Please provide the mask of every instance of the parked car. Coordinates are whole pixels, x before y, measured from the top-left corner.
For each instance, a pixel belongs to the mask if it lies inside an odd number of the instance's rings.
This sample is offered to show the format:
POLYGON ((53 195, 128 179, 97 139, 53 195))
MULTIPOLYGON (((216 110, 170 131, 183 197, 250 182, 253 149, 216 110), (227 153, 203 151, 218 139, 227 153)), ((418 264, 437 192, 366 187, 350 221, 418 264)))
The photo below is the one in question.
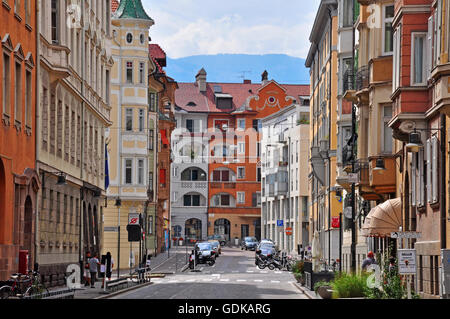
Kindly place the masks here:
POLYGON ((214 250, 216 254, 216 257, 220 257, 218 256, 221 255, 222 251, 221 249, 221 245, 219 241, 217 240, 209 240, 207 241, 211 243, 214 250))
POLYGON ((192 255, 190 256, 189 261, 189 265, 190 269, 194 269, 194 257, 196 260, 195 264, 207 264, 211 266, 215 265, 216 255, 211 242, 197 242, 194 248, 194 256, 192 255))
POLYGON ((226 246, 224 245, 228 242, 227 241, 224 235, 210 235, 209 237, 208 235, 208 240, 217 240, 219 241, 221 246, 226 246))
POLYGON ((241 242, 241 250, 255 250, 258 244, 256 237, 245 237, 241 242))
POLYGON ((263 242, 265 243, 261 243, 256 247, 255 254, 255 265, 259 265, 257 264, 262 260, 270 259, 277 255, 278 252, 275 245, 269 242, 263 242))

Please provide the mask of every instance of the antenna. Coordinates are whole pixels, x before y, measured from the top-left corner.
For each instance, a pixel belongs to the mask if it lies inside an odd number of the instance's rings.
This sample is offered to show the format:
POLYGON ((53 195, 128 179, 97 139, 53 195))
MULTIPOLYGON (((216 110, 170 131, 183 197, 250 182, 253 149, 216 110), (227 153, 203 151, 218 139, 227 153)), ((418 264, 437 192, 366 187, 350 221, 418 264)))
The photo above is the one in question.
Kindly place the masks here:
POLYGON ((250 71, 243 71, 239 72, 243 74, 240 76, 239 77, 239 78, 246 79, 247 79, 246 74, 247 73, 253 73, 250 71))

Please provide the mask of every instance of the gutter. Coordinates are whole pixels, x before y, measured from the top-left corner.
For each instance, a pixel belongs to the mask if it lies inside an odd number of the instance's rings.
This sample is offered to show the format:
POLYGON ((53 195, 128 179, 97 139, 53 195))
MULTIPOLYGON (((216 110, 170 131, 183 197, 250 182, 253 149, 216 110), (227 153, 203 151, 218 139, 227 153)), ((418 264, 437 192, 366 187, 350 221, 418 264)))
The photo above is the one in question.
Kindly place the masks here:
MULTIPOLYGON (((446 249, 447 247, 446 242, 447 238, 446 221, 447 223, 446 216, 446 208, 447 204, 446 201, 446 193, 444 190, 446 189, 445 184, 446 186, 446 162, 442 157, 441 159, 441 201, 440 205, 441 221, 440 225, 441 231, 440 242, 441 240, 441 249, 446 249)), ((446 129, 446 115, 441 113, 441 156, 443 157, 446 153, 446 133, 445 135, 446 129)))
MULTIPOLYGON (((40 137, 40 133, 38 139, 38 132, 40 132, 39 119, 39 115, 40 93, 39 95, 41 85, 40 76, 40 30, 39 26, 40 16, 40 6, 38 2, 35 2, 36 6, 35 16, 36 36, 36 77, 35 81, 36 85, 35 92, 36 92, 35 105, 35 150, 36 172, 39 176, 38 168, 37 166, 39 155, 39 147, 38 145, 40 137)), ((40 212, 39 207, 40 201, 39 192, 36 199, 36 206, 35 227, 34 242, 35 240, 34 251, 34 262, 37 263, 38 261, 38 246, 40 247, 38 240, 38 236, 39 218, 40 212)), ((42 197, 42 187, 40 191, 42 197)))
MULTIPOLYGON (((329 21, 330 25, 329 44, 330 55, 329 59, 330 63, 329 74, 329 90, 328 95, 329 113, 329 117, 328 121, 329 125, 329 142, 328 149, 329 147, 328 153, 331 148, 331 117, 332 113, 331 100, 331 88, 332 70, 331 66, 332 62, 332 38, 333 34, 332 33, 333 27, 331 11, 330 7, 328 7, 329 21)), ((328 260, 329 266, 331 263, 331 162, 329 154, 328 155, 328 213, 328 260)))

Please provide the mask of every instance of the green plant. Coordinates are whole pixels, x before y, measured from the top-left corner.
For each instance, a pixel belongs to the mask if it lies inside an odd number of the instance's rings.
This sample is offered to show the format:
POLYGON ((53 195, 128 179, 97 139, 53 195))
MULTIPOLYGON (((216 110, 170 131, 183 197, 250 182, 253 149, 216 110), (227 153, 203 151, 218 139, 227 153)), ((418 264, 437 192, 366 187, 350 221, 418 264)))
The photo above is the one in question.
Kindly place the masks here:
POLYGON ((304 272, 304 262, 302 261, 297 261, 294 265, 292 269, 293 274, 294 273, 298 273, 303 274, 304 272))
POLYGON ((331 283, 327 281, 321 280, 323 281, 316 282, 314 285, 314 290, 316 294, 318 293, 318 289, 321 287, 330 287, 331 285, 331 283))
POLYGON ((303 279, 303 274, 301 273, 294 273, 294 276, 297 281, 301 281, 302 277, 303 279))
POLYGON ((365 273, 360 275, 354 274, 341 273, 343 274, 338 275, 335 279, 331 284, 333 291, 333 298, 346 298, 365 297, 365 292, 367 285, 367 278, 369 274, 365 273))

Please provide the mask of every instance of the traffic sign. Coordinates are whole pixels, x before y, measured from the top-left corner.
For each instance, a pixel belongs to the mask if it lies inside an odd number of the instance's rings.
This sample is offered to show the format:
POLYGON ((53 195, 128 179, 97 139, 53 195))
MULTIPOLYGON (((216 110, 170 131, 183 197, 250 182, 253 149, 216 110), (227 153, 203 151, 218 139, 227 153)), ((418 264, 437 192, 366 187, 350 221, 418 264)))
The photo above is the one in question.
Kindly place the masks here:
POLYGON ((286 234, 287 236, 291 236, 293 233, 292 232, 292 228, 291 227, 287 227, 286 230, 286 234))
POLYGON ((277 220, 277 227, 283 227, 284 225, 284 221, 282 220, 277 220))
POLYGON ((392 232, 391 234, 391 238, 407 238, 411 239, 416 238, 421 238, 421 233, 415 232, 392 232))
POLYGON ((128 224, 131 225, 140 225, 139 214, 137 213, 130 213, 128 216, 128 224))
POLYGON ((411 274, 416 274, 416 253, 415 249, 399 249, 398 252, 398 260, 399 274, 404 274, 402 275, 411 274))

